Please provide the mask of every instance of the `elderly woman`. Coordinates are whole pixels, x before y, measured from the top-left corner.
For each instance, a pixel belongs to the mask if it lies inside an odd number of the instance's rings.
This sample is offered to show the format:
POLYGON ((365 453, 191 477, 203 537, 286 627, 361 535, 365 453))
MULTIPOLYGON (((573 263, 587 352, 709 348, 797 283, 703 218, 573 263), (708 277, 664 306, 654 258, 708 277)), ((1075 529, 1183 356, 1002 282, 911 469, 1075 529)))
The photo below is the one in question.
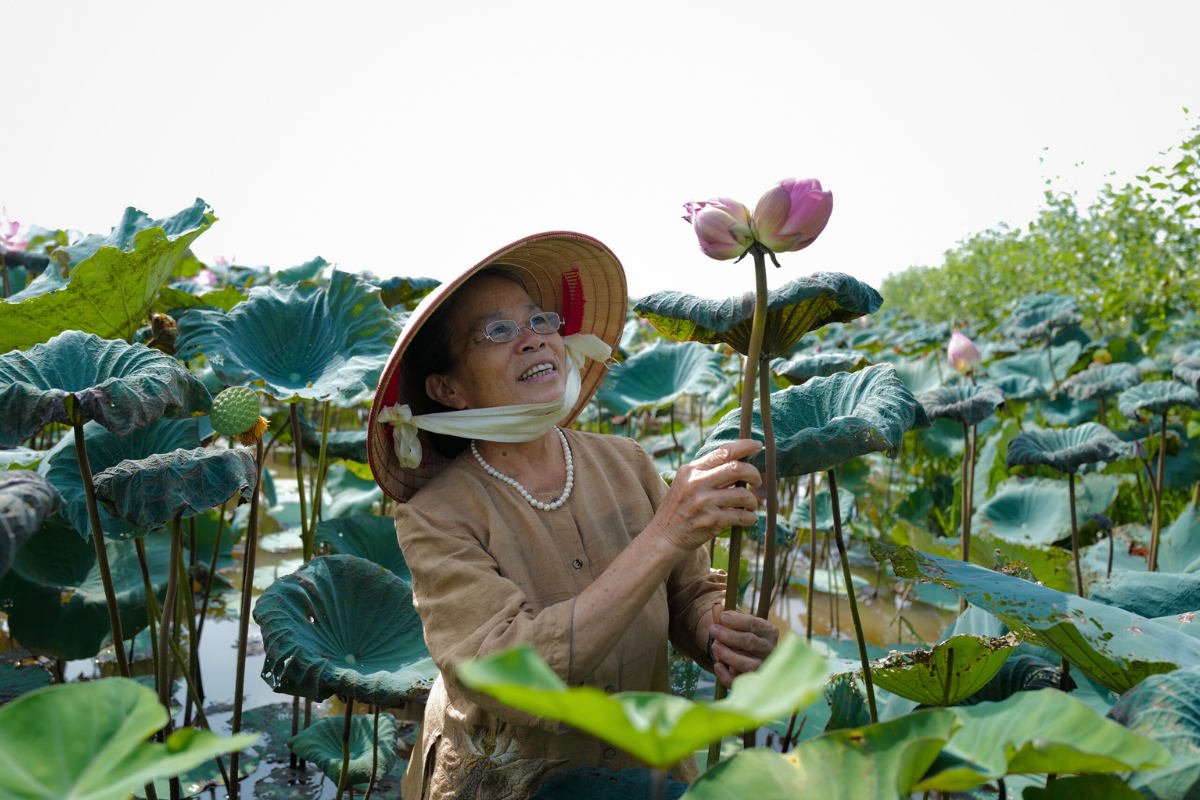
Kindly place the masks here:
MULTIPOLYGON (((580 234, 554 233, 531 236, 506 247, 435 290, 410 317, 381 378, 368 426, 372 472, 386 493, 402 503, 395 517, 398 540, 412 574, 414 599, 431 656, 441 673, 428 698, 423 725, 401 788, 405 798, 525 798, 552 772, 588 766, 615 770, 640 766, 633 758, 587 735, 511 709, 462 686, 455 678, 459 663, 518 645, 530 644, 568 685, 594 685, 606 691, 669 691, 667 640, 729 685, 737 674, 754 670, 775 646, 778 631, 769 623, 733 610, 713 612, 724 596, 723 573, 711 569, 703 546, 724 526, 755 524, 756 500, 750 488, 761 484, 757 470, 739 460, 758 451, 758 442, 738 441, 680 469, 669 489, 636 441, 567 429, 597 390, 625 321, 627 300, 623 269, 602 243, 580 234)), ((676 779, 691 781, 697 772, 690 757, 672 769, 676 779)))

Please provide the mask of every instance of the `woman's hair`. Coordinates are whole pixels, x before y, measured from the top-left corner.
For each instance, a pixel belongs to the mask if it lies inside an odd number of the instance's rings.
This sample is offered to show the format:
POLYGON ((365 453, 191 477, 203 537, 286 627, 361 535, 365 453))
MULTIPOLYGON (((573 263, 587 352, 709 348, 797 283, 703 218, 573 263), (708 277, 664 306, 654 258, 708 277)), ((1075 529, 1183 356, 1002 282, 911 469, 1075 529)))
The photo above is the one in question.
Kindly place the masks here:
MULTIPOLYGON (((512 281, 527 291, 527 287, 515 272, 500 265, 492 265, 481 270, 466 281, 437 309, 421 327, 406 350, 400 366, 400 380, 405 389, 405 395, 414 415, 442 412, 454 410, 430 398, 425 389, 426 379, 431 375, 446 375, 456 367, 456 361, 452 349, 455 317, 461 305, 465 289, 478 279, 488 276, 499 277, 512 281)), ((467 447, 468 440, 444 434, 427 433, 435 450, 445 458, 453 458, 467 447)))

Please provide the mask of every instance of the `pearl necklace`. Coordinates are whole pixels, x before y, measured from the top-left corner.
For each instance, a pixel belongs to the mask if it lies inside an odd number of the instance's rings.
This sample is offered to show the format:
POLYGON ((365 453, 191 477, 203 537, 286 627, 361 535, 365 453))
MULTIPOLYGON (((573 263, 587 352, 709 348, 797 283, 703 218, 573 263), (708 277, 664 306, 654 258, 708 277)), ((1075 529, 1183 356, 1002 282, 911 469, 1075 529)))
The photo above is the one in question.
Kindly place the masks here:
POLYGON ((555 501, 547 503, 536 500, 518 481, 500 472, 485 461, 478 450, 474 438, 470 442, 470 448, 475 458, 483 469, 490 475, 516 488, 531 506, 540 510, 549 511, 559 508, 566 502, 572 491, 574 480, 574 472, 572 455, 565 436, 560 428, 555 428, 561 440, 566 462, 566 481, 563 494, 555 501))

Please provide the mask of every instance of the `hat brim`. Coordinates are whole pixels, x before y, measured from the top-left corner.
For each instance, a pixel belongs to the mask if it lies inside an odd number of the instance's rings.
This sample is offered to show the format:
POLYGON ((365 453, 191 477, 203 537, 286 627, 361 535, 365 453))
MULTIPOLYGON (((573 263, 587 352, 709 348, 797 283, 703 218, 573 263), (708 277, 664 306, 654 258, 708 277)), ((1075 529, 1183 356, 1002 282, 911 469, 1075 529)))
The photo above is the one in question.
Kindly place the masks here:
MULTIPOLYGON (((384 407, 410 402, 400 377, 402 357, 425 322, 457 289, 478 272, 490 266, 502 265, 522 280, 530 297, 544 309, 558 312, 564 319, 562 334, 593 333, 616 350, 626 321, 628 297, 624 270, 617 258, 602 242, 581 233, 557 231, 531 235, 501 248, 452 280, 437 286, 419 305, 405 325, 383 370, 369 413, 367 435, 367 455, 372 474, 385 495, 403 503, 441 471, 449 461, 433 449, 422 431, 423 462, 418 468, 405 468, 397 461, 392 442, 392 425, 378 423, 377 416, 384 407)), ((580 396, 568 417, 560 424, 567 427, 577 418, 604 380, 608 366, 590 359, 582 371, 580 396)))

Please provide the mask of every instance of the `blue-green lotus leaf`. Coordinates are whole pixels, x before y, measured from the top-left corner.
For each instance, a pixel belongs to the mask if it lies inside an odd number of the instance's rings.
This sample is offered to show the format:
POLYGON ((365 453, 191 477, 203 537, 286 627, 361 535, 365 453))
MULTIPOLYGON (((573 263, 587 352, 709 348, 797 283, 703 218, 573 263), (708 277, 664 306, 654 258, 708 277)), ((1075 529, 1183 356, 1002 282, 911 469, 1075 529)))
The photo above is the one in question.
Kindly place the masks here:
MULTIPOLYGON (((1023 479, 1013 478, 1001 483, 993 496, 977 508, 972 517, 971 530, 976 533, 989 533, 1000 539, 1018 544, 1048 545, 1069 536, 1071 531, 1067 481, 1042 478, 1023 479)), ((1076 480, 1076 496, 1077 518, 1087 520, 1095 513, 1103 513, 1116 497, 1118 482, 1114 476, 1087 474, 1076 480)))
POLYGON ((1160 380, 1142 383, 1124 391, 1118 398, 1118 407, 1121 414, 1135 420, 1141 412, 1152 414, 1161 414, 1176 406, 1183 405, 1193 409, 1200 408, 1200 393, 1191 387, 1175 381, 1160 380))
MULTIPOLYGON (((938 388, 955 374, 944 359, 934 353, 920 358, 905 358, 891 361, 902 382, 917 396, 938 388)), ((885 353, 878 356, 883 359, 885 353)))
MULTIPOLYGON (((551 773, 529 800, 579 800, 583 798, 590 800, 628 800, 632 798, 651 797, 652 774, 648 769, 628 769, 617 771, 594 767, 582 767, 571 770, 564 770, 551 773)), ((688 784, 668 778, 662 800, 679 800, 688 789, 688 784)))
MULTIPOLYGON (((201 445, 200 419, 159 420, 122 438, 114 435, 93 421, 83 427, 89 463, 94 476, 127 460, 138 460, 180 449, 194 449, 201 445)), ((92 534, 88 516, 84 486, 79 470, 73 437, 66 436, 38 466, 38 472, 48 479, 61 493, 66 504, 62 513, 86 541, 92 534)), ((127 539, 143 535, 146 530, 114 514, 104 505, 97 508, 105 538, 127 539)))
POLYGON ((949 322, 942 322, 929 325, 922 325, 906 330, 895 331, 885 339, 885 343, 892 347, 894 351, 905 352, 915 352, 928 351, 933 345, 939 348, 950 336, 951 330, 949 322))
MULTIPOLYGON (((819 272, 792 281, 768 293, 768 318, 761 352, 764 357, 780 357, 789 353, 805 333, 833 322, 844 322, 877 311, 883 300, 875 289, 845 274, 819 272)), ((719 301, 701 298, 683 292, 664 291, 648 295, 634 306, 634 311, 673 339, 708 344, 725 343, 744 355, 748 354, 755 300, 753 292, 719 301)))
POLYGON ((821 352, 796 354, 789 359, 777 359, 770 364, 771 372, 793 384, 800 384, 814 377, 827 377, 839 372, 855 372, 871 364, 870 360, 865 354, 853 351, 841 350, 826 350, 821 352))
POLYGON ((1060 389, 1077 401, 1085 401, 1115 395, 1141 382, 1141 373, 1135 365, 1127 363, 1119 363, 1101 364, 1094 361, 1088 368, 1072 375, 1061 384, 1060 389))
POLYGON ((1087 422, 1072 428, 1029 431, 1020 434, 1009 443, 1006 467, 1010 469, 1017 465, 1037 466, 1044 465, 1065 473, 1076 473, 1082 465, 1098 462, 1110 462, 1131 457, 1130 447, 1114 435, 1107 427, 1095 422, 1087 422))
POLYGON ((324 518, 329 519, 370 512, 374 504, 382 500, 382 491, 377 483, 372 479, 362 477, 348 468, 346 462, 339 462, 329 467, 326 478, 326 487, 332 497, 326 504, 322 513, 324 518))
MULTIPOLYGON (((349 743, 350 757, 348 772, 351 785, 367 784, 371 780, 373 762, 375 766, 375 781, 381 781, 395 765, 396 755, 397 730, 394 718, 389 713, 380 713, 378 720, 378 745, 374 746, 374 716, 357 715, 352 718, 349 743)), ((288 740, 288 746, 298 757, 316 765, 335 786, 339 784, 343 762, 343 739, 344 720, 338 716, 327 716, 317 721, 305 730, 288 740)))
POLYGON ((306 281, 320 284, 322 272, 331 265, 323 258, 318 256, 313 259, 297 266, 284 269, 271 275, 271 282, 283 285, 293 284, 306 281))
MULTIPOLYGON (((816 531, 831 531, 833 523, 831 496, 827 484, 823 484, 818 490, 815 497, 816 509, 816 531)), ((810 526, 811 521, 810 498, 806 497, 798 503, 788 519, 795 528, 807 530, 810 526)), ((839 486, 838 495, 840 516, 844 520, 849 520, 854 510, 855 504, 855 497, 853 493, 839 486)))
POLYGON ((69 278, 61 275, 57 267, 46 270, 32 279, 24 288, 3 299, 5 304, 16 304, 33 298, 52 293, 70 284, 69 278))
POLYGON ((725 377, 722 367, 723 357, 710 347, 693 342, 674 342, 660 341, 611 368, 597 394, 598 402, 613 414, 623 415, 636 410, 668 407, 685 396, 704 395, 719 384, 725 377))
MULTIPOLYGON (((789 521, 777 516, 775 533, 776 547, 781 548, 789 547, 795 540, 797 531, 789 521)), ((764 510, 758 510, 757 515, 757 525, 753 528, 745 528, 743 532, 750 539, 760 544, 765 542, 767 515, 764 510)))
POLYGON ((1069 661, 1071 665, 1114 692, 1123 693, 1150 675, 1200 665, 1200 642, 1133 613, 978 566, 876 541, 871 543, 872 554, 881 561, 888 558, 899 577, 935 581, 979 608, 992 613, 1020 635, 1031 636, 1069 661))
POLYGON ((126 252, 136 245, 138 233, 155 228, 161 228, 168 237, 179 237, 199 227, 205 227, 216 219, 211 219, 211 210, 203 200, 197 198, 192 205, 169 217, 153 220, 145 213, 133 207, 127 207, 117 225, 112 228, 108 234, 91 234, 81 237, 77 242, 63 248, 70 258, 69 264, 74 267, 92 257, 103 247, 117 248, 126 252))
POLYGON ((0 449, 0 471, 17 470, 34 470, 48 452, 44 450, 36 450, 21 446, 9 449, 0 449))
POLYGON ((1016 372, 1005 375, 989 375, 989 382, 1001 389, 1006 399, 1021 402, 1026 402, 1047 396, 1047 390, 1038 379, 1016 372))
POLYGON ((1176 380, 1188 386, 1194 390, 1200 392, 1200 358, 1192 358, 1175 365, 1173 369, 1173 375, 1176 380))
POLYGON ((355 514, 348 516, 328 519, 318 523, 315 530, 315 542, 329 544, 332 553, 357 556, 384 567, 402 579, 411 582, 411 573, 398 545, 394 518, 368 514, 355 514))
POLYGON ((394 276, 386 279, 369 281, 380 288, 380 297, 384 304, 389 308, 400 306, 411 313, 422 299, 441 283, 434 278, 394 276))
MULTIPOLYGON (((892 364, 878 364, 855 373, 841 373, 825 378, 816 378, 773 394, 770 399, 774 433, 776 438, 778 471, 780 478, 825 470, 866 453, 882 451, 893 457, 908 430, 930 426, 925 411, 898 377, 892 364)), ((723 416, 697 455, 702 456, 719 446, 739 438, 740 408, 723 416)), ((756 399, 752 419, 752 437, 761 442, 763 437, 759 403, 756 399)), ((761 451, 750 460, 761 470, 765 468, 765 451, 761 451)))
POLYGON ((1178 346, 1172 351, 1171 358, 1171 364, 1175 365, 1188 360, 1200 358, 1200 341, 1194 341, 1178 346))
POLYGON ((1081 345, 1077 342, 1072 341, 1063 345, 1051 347, 1049 355, 1044 348, 1029 350, 993 362, 987 366, 988 379, 995 383, 1010 376, 1019 375, 1037 380, 1047 392, 1054 387, 1055 379, 1062 381, 1067 375, 1068 370, 1076 364, 1082 351, 1081 345), (1050 365, 1052 358, 1054 366, 1052 375, 1050 365))
POLYGON ((1089 589, 1088 597, 1097 602, 1119 607, 1139 615, 1151 618, 1177 615, 1200 609, 1200 575, 1151 572, 1121 571, 1095 581, 1089 589))
POLYGON ((922 448, 932 455, 937 457, 958 459, 962 457, 965 447, 965 443, 961 424, 952 421, 946 418, 933 420, 930 427, 919 431, 917 435, 917 440, 922 448))
POLYGON ((31 471, 22 471, 0 473, 0 580, 6 574, 17 552, 27 540, 41 528, 47 517, 57 512, 63 505, 63 499, 57 490, 43 477, 31 471))
POLYGON ((381 707, 394 707, 428 691, 438 672, 425 646, 421 622, 413 606, 411 585, 386 568, 357 556, 335 555, 316 558, 296 571, 275 581, 260 597, 252 613, 262 632, 266 656, 262 676, 276 691, 322 701, 334 694, 381 707))
POLYGON ((1171 525, 1162 531, 1158 561, 1158 566, 1161 571, 1167 573, 1177 572, 1188 573, 1200 572, 1200 513, 1195 505, 1189 505, 1179 515, 1171 525))
POLYGON ((991 681, 1019 643, 1017 636, 1009 634, 998 638, 968 635, 953 636, 929 649, 918 648, 908 652, 892 651, 886 658, 870 663, 874 683, 885 690, 927 706, 945 706, 956 705, 978 692, 991 681))
POLYGON ((226 385, 260 385, 277 400, 335 400, 346 405, 374 390, 400 329, 378 297, 378 290, 353 275, 334 270, 328 288, 305 283, 283 286, 253 286, 249 298, 226 313, 210 309, 191 309, 181 316, 175 354, 186 361, 201 353, 226 385))
POLYGON ((212 402, 210 394, 200 381, 174 358, 141 345, 109 340, 77 331, 67 331, 42 344, 35 345, 26 352, 14 351, 0 356, 0 446, 17 446, 50 422, 73 423, 68 404, 77 405, 79 418, 96 421, 120 437, 165 416, 174 417, 207 414, 212 402))
POLYGON ((180 449, 135 460, 126 460, 93 475, 96 497, 116 516, 145 531, 169 524, 176 515, 195 515, 222 504, 240 492, 239 502, 246 502, 257 484, 257 471, 254 452, 246 448, 232 449, 180 449))
POLYGON ((1049 426, 1073 426, 1096 418, 1099 410, 1099 402, 1095 400, 1087 401, 1078 401, 1063 392, 1052 399, 1047 399, 1039 403, 1038 410, 1045 424, 1049 426))
POLYGON ((1062 298, 1056 301, 1045 303, 1039 306, 1026 308, 1015 311, 997 330, 998 334, 1020 339, 1044 339, 1057 329, 1075 325, 1083 321, 1083 316, 1078 311, 1075 302, 1068 298, 1062 298))
POLYGON ((20 696, 50 685, 52 675, 47 670, 37 666, 23 666, 19 664, 5 663, 0 665, 0 705, 10 702, 20 696))
MULTIPOLYGON (((1164 486, 1168 488, 1190 490, 1200 478, 1200 437, 1189 439, 1183 426, 1176 424, 1167 424, 1167 451, 1164 474, 1164 486)), ((1161 421, 1156 419, 1152 424, 1136 425, 1129 429, 1114 432, 1124 441, 1129 442, 1141 439, 1148 448, 1155 446, 1153 442, 1146 441, 1149 437, 1156 440, 1161 435, 1160 431, 1161 421)))
MULTIPOLYGON (((367 451, 366 447, 367 433, 365 428, 328 431, 326 435, 326 460, 347 459, 361 463, 367 463, 367 451)), ((321 431, 319 425, 312 422, 302 411, 297 411, 300 425, 302 446, 305 454, 313 458, 319 458, 321 446, 321 431)))
POLYGON ((947 418, 959 424, 976 425, 994 414, 998 406, 1005 402, 1005 396, 998 386, 987 383, 976 384, 961 382, 955 384, 944 386, 919 396, 921 403, 931 419, 947 418))
POLYGON ((1195 797, 1200 790, 1200 669, 1179 669, 1167 675, 1153 675, 1125 694, 1108 713, 1109 718, 1137 733, 1158 742, 1169 750, 1174 757, 1170 766, 1134 775, 1129 784, 1139 790, 1142 796, 1156 800, 1184 800, 1195 797))
POLYGON ((961 705, 972 705, 982 702, 1001 702, 1021 691, 1033 691, 1045 688, 1059 688, 1061 681, 1061 667, 1034 655, 1022 653, 1015 653, 1003 663, 992 679, 981 690, 960 702, 961 705))

